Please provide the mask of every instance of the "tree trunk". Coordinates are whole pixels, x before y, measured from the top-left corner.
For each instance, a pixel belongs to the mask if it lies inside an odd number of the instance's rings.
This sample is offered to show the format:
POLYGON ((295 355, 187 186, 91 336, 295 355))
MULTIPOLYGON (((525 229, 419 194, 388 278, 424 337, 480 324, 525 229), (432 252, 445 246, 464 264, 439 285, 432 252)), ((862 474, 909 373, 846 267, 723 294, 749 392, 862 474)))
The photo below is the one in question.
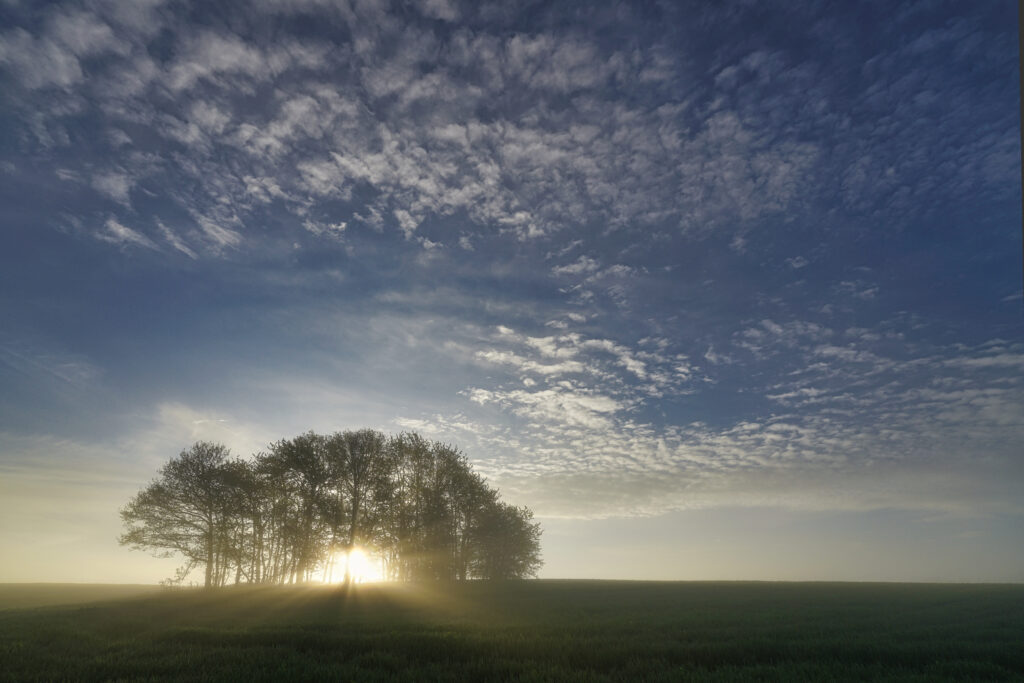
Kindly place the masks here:
POLYGON ((204 587, 209 588, 212 586, 213 573, 214 552, 213 547, 213 534, 212 523, 206 532, 206 556, 205 579, 204 587))
POLYGON ((349 534, 348 547, 347 551, 344 582, 347 585, 352 582, 351 569, 351 554, 355 546, 356 535, 358 526, 358 519, 360 504, 360 498, 358 494, 354 494, 352 502, 352 513, 349 534))

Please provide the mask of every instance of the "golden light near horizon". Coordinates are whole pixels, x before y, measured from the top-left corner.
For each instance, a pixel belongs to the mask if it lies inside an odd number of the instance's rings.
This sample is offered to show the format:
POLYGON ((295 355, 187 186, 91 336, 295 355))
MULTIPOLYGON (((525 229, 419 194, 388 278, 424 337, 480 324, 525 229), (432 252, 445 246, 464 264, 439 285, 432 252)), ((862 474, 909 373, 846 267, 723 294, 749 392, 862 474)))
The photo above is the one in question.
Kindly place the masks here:
POLYGON ((377 582, 386 580, 382 558, 367 552, 365 549, 357 546, 347 552, 337 553, 332 561, 332 565, 325 578, 325 583, 343 583, 347 573, 351 578, 352 582, 357 583, 377 582))

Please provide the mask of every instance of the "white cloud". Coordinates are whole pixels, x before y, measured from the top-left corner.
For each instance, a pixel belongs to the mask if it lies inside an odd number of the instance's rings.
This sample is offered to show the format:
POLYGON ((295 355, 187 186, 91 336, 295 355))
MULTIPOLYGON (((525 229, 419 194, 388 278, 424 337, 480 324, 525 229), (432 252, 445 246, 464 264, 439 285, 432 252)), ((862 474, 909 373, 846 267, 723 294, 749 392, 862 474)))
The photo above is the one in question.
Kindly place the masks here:
POLYGON ((575 262, 562 266, 557 266, 552 269, 552 273, 557 276, 566 275, 578 275, 587 273, 591 273, 599 269, 600 266, 596 260, 585 256, 580 256, 575 262))
POLYGON ((50 39, 66 48, 76 56, 83 57, 108 52, 126 53, 129 49, 127 44, 116 37, 111 27, 89 12, 73 10, 66 13, 55 14, 49 24, 47 34, 50 39))
POLYGON ((115 37, 110 27, 89 12, 75 10, 64 13, 58 12, 52 13, 41 36, 34 37, 21 27, 0 35, 0 65, 7 65, 26 88, 39 88, 51 85, 66 88, 82 81, 84 76, 79 59, 109 52, 126 53, 128 45, 115 37))
MULTIPOLYGON (((579 112, 580 120, 482 122, 473 117, 473 105, 492 96, 490 83, 454 80, 453 70, 494 68, 540 94, 576 90, 614 81, 619 87, 626 62, 581 38, 543 34, 499 40, 482 34, 470 45, 460 33, 431 72, 419 70, 425 51, 436 55, 437 36, 406 26, 401 32, 400 49, 389 58, 372 59, 360 73, 362 84, 375 98, 401 96, 394 112, 378 121, 369 115, 368 103, 345 99, 360 89, 320 83, 289 87, 275 118, 266 122, 246 121, 230 131, 222 127, 242 117, 206 103, 194 105, 189 119, 198 131, 172 126, 167 133, 197 149, 211 143, 198 132, 225 133, 241 149, 265 160, 280 157, 284 168, 270 176, 286 195, 290 186, 323 198, 350 198, 353 182, 367 182, 381 194, 368 211, 393 215, 407 239, 428 214, 446 215, 465 210, 479 226, 495 225, 521 239, 530 239, 602 216, 615 227, 631 222, 680 221, 688 228, 716 223, 707 212, 707 195, 751 196, 742 207, 720 202, 714 210, 749 218, 785 206, 790 176, 799 165, 794 154, 769 156, 768 146, 746 171, 749 187, 709 189, 707 183, 733 182, 735 173, 676 166, 680 156, 690 159, 717 152, 694 140, 691 151, 682 154, 676 108, 664 107, 648 112, 627 109, 621 104, 594 100, 579 112), (429 117, 414 116, 404 109, 414 101, 429 117), (697 189, 691 202, 678 192, 679 185, 697 189), (297 148, 323 150, 288 160, 297 148), (762 201, 756 194, 772 193, 762 201)), ((236 36, 207 31, 187 41, 169 72, 168 83, 173 90, 191 88, 201 81, 224 87, 273 79, 296 65, 318 66, 316 56, 297 57, 289 47, 277 65, 267 52, 247 44, 236 36)), ((553 269, 556 275, 582 274, 596 269, 596 261, 584 259, 553 269)), ((710 133, 715 139, 725 139, 716 123, 710 133)))
MULTIPOLYGON (((456 235, 430 240, 470 245, 476 231, 532 241, 566 233, 564 244, 552 244, 548 254, 568 255, 586 226, 603 225, 609 231, 643 228, 699 234, 722 231, 734 250, 744 252, 755 222, 767 217, 795 220, 820 197, 825 162, 844 169, 839 191, 850 210, 907 215, 909 198, 942 187, 953 197, 1004 193, 1018 162, 1014 127, 1000 123, 963 78, 940 84, 928 80, 922 53, 905 41, 871 58, 851 104, 848 90, 835 88, 824 64, 794 61, 794 54, 755 48, 716 69, 713 86, 703 87, 683 54, 655 40, 633 49, 599 40, 585 30, 552 29, 513 33, 484 25, 439 27, 424 17, 458 21, 458 4, 444 0, 420 0, 417 13, 399 12, 390 3, 262 2, 251 8, 256 14, 298 13, 346 25, 355 37, 351 44, 329 45, 292 35, 286 27, 271 45, 224 30, 179 30, 170 63, 161 64, 141 49, 151 35, 175 22, 155 1, 101 3, 93 13, 76 10, 50 13, 37 36, 17 27, 0 35, 0 61, 27 87, 57 86, 74 90, 75 107, 95 107, 113 124, 147 128, 189 147, 189 155, 167 157, 149 167, 165 187, 190 185, 189 208, 208 214, 217 202, 232 202, 240 219, 273 196, 302 223, 311 207, 358 196, 343 220, 399 229, 408 238, 423 221, 465 214, 469 221, 456 235), (272 195, 232 178, 239 167, 280 191, 272 195), (899 113, 869 131, 860 122, 876 119, 850 107, 899 113), (964 141, 949 134, 966 121, 985 133, 964 141), (955 101, 933 125, 927 102, 955 101), (176 102, 156 107, 152 94, 170 90, 176 102), (675 88, 682 81, 696 83, 684 98, 675 88), (958 144, 930 144, 955 138, 958 144)), ((34 130, 38 138, 64 139, 55 128, 69 112, 49 105, 34 130)), ((555 275, 583 275, 589 262, 555 266, 555 275)), ((115 161, 139 178, 126 150, 115 161)), ((960 46, 983 62, 992 56, 980 47, 960 46)), ((806 266, 806 256, 786 260, 793 269, 806 266)), ((858 288, 860 298, 878 296, 877 288, 858 288)), ((919 34, 922 44, 943 44, 919 34)))
POLYGON ((1024 353, 1001 353, 971 357, 965 357, 950 359, 944 362, 947 366, 966 368, 1000 368, 1024 370, 1024 353))
POLYGON ((133 183, 127 174, 119 172, 109 172, 97 174, 93 177, 91 183, 94 188, 111 199, 120 203, 126 206, 130 206, 130 191, 133 183))
POLYGON ((529 346, 540 352, 543 356, 555 358, 572 358, 579 354, 578 343, 579 339, 578 335, 568 335, 561 337, 526 337, 522 340, 529 346))
POLYGON ((214 77, 220 74, 239 74, 261 79, 271 75, 263 53, 259 50, 248 45, 236 36, 205 30, 190 39, 169 71, 168 85, 174 92, 190 88, 199 80, 214 77))
POLYGON ((411 239, 413 234, 419 226, 419 220, 415 218, 407 211, 403 209, 394 210, 394 214, 406 239, 411 239))
POLYGON ((197 255, 175 232, 158 220, 157 226, 165 240, 175 249, 192 259, 196 259, 197 255))
POLYGON ((109 218, 104 225, 106 229, 104 232, 97 233, 97 238, 120 246, 135 245, 154 250, 158 250, 157 245, 144 235, 120 223, 115 218, 109 218))
POLYGON ((450 0, 419 0, 417 4, 420 10, 426 16, 451 22, 458 19, 459 13, 455 3, 450 0))
POLYGON ((859 280, 857 281, 842 281, 837 285, 838 290, 857 299, 866 300, 874 299, 879 294, 879 287, 859 280))
POLYGON ((244 176, 242 179, 245 185, 245 192, 253 197, 261 203, 269 203, 275 199, 286 199, 287 195, 282 190, 274 178, 264 177, 244 176))
POLYGON ((491 385, 473 384, 463 394, 488 432, 455 432, 435 416, 428 421, 438 438, 458 438, 480 469, 515 499, 531 505, 541 515, 579 517, 655 514, 693 506, 760 505, 809 509, 920 509, 962 514, 976 509, 1009 510, 1013 503, 999 487, 999 477, 1011 472, 1024 420, 1024 381, 1004 370, 1023 367, 1024 350, 1002 339, 974 348, 940 348, 899 359, 881 352, 899 337, 886 330, 848 329, 842 336, 855 344, 826 343, 837 334, 809 321, 778 321, 765 318, 750 328, 767 348, 785 350, 785 354, 724 364, 712 346, 704 354, 706 361, 718 360, 722 372, 739 372, 752 378, 743 387, 756 394, 758 381, 766 382, 761 396, 775 408, 715 426, 686 421, 646 422, 638 420, 656 376, 673 375, 662 387, 669 397, 706 385, 707 378, 682 355, 671 351, 671 339, 644 339, 635 346, 573 334, 532 337, 505 326, 481 342, 488 345, 477 357, 512 370, 510 377, 494 376, 491 385), (555 365, 565 362, 581 362, 587 370, 572 375, 524 371, 531 363, 555 365), (644 363, 648 383, 624 362, 629 357, 644 363), (972 468, 969 453, 985 452, 985 464, 972 468), (930 477, 937 466, 956 475, 930 477), (955 481, 971 482, 968 489, 956 491, 955 481))
POLYGON ((341 239, 347 227, 347 222, 343 221, 332 224, 306 219, 303 223, 303 227, 314 235, 323 236, 329 236, 337 239, 341 239))
POLYGON ((82 80, 82 71, 78 60, 70 51, 64 50, 50 41, 46 40, 37 41, 27 32, 19 28, 0 36, 0 64, 6 65, 27 88, 36 88, 52 85, 65 87, 82 80))
POLYGON ((708 362, 714 364, 731 363, 733 359, 728 356, 715 352, 713 345, 709 345, 703 356, 708 362))
POLYGON ((647 379, 647 372, 646 365, 641 361, 634 357, 631 351, 625 347, 606 339, 599 340, 587 340, 580 345, 587 349, 600 349, 616 356, 619 364, 641 379, 647 379))
POLYGON ((215 135, 222 133, 227 125, 231 121, 231 116, 215 105, 206 101, 199 100, 193 103, 189 112, 189 120, 197 125, 206 132, 215 135))
POLYGON ((242 241, 242 237, 240 233, 232 229, 225 226, 216 220, 203 216, 198 216, 196 219, 205 237, 213 244, 215 248, 230 247, 234 247, 240 245, 242 241))
POLYGON ((610 424, 609 413, 614 413, 624 406, 610 396, 580 391, 570 385, 532 391, 521 390, 497 391, 474 388, 468 390, 467 395, 471 401, 480 404, 495 403, 507 407, 514 413, 543 422, 603 430, 610 424))
POLYGON ((564 361, 556 363, 540 363, 510 352, 504 352, 492 350, 476 352, 476 358, 489 363, 510 365, 522 371, 533 372, 542 375, 558 375, 584 372, 586 368, 583 364, 576 361, 564 361))

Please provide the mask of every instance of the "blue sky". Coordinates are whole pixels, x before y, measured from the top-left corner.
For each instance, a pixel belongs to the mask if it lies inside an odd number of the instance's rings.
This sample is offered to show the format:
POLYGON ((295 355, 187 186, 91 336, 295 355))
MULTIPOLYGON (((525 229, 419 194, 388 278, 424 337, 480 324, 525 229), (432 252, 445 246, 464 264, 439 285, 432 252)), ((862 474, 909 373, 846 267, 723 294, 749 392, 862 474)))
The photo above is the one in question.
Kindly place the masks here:
POLYGON ((508 500, 531 506, 545 526, 546 576, 1024 580, 1024 499, 1024 344, 1016 11, 1011 3, 599 3, 585 9, 567 4, 277 0, 241 4, 116 0, 52 3, 6 0, 0 7, 0 503, 1 579, 157 580, 167 565, 116 547, 117 508, 170 457, 198 438, 221 440, 243 455, 306 429, 410 429, 459 445, 508 500), (79 561, 54 568, 53 553, 79 561))

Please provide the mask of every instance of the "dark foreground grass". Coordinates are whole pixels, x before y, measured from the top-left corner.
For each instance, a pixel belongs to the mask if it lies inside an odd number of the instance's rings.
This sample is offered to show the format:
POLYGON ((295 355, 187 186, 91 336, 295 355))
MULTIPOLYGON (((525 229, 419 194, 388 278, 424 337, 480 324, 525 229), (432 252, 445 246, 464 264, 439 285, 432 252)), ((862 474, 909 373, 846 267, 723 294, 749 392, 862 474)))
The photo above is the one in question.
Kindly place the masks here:
MULTIPOLYGON (((1024 680, 1024 586, 957 585, 594 582, 588 581, 532 581, 448 586, 361 586, 349 592, 334 588, 230 588, 213 591, 169 590, 87 604, 11 609, 0 611, 0 680, 361 680, 378 681, 553 680, 564 681, 791 680, 1024 680)), ((12 605, 15 587, 0 589, 0 610, 12 605)), ((72 599, 85 599, 88 588, 72 599)))

